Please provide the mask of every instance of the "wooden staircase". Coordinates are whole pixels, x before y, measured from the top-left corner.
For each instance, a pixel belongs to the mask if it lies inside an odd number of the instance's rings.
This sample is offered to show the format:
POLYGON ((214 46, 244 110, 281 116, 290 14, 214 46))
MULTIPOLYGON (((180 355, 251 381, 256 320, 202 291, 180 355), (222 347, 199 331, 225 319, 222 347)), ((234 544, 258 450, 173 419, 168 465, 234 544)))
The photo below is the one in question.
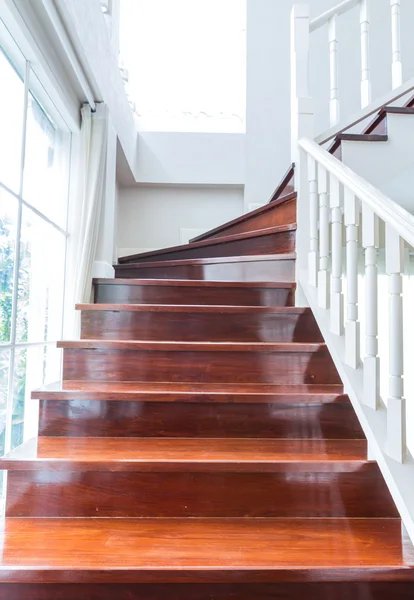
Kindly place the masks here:
POLYGON ((310 309, 294 307, 294 276, 295 196, 288 190, 266 206, 217 229, 188 245, 120 259, 115 280, 95 280, 95 304, 81 304, 81 341, 63 342, 63 382, 32 393, 40 402, 39 436, 1 459, 8 472, 7 517, 3 526, 0 566, 0 600, 144 599, 149 600, 333 600, 404 600, 414 597, 414 554, 411 543, 402 535, 401 521, 376 463, 368 460, 366 441, 310 309))

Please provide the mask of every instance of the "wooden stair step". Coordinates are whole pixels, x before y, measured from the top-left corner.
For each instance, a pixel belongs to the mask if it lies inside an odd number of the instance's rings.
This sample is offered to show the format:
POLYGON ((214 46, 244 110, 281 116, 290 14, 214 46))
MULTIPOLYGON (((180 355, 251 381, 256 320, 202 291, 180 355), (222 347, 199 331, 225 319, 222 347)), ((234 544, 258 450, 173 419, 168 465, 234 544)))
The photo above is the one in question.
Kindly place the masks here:
POLYGON ((230 234, 242 233, 279 225, 296 222, 296 193, 292 192, 276 199, 269 203, 261 207, 249 212, 204 233, 190 240, 191 243, 208 239, 217 239, 230 234))
POLYGON ((41 437, 30 440, 0 459, 1 468, 8 470, 98 471, 173 471, 272 472, 347 471, 367 462, 367 448, 365 440, 287 439, 203 438, 92 438, 41 437))
POLYGON ((281 254, 261 254, 253 256, 235 256, 215 258, 159 261, 144 263, 134 263, 114 265, 116 278, 186 279, 193 280, 249 281, 249 282, 265 280, 283 282, 295 282, 295 262, 296 254, 292 252, 281 254))
POLYGON ((309 308, 288 307, 214 306, 156 305, 80 304, 75 307, 81 311, 81 339, 131 340, 212 341, 273 342, 322 342, 323 339, 312 313, 309 308))
POLYGON ((63 364, 63 380, 132 381, 164 381, 188 382, 197 381, 219 383, 233 381, 240 383, 262 383, 297 384, 310 383, 333 384, 341 382, 325 344, 315 343, 261 343, 195 342, 175 342, 92 340, 83 340, 74 342, 59 342, 58 347, 64 349, 63 364))
POLYGON ((94 279, 95 303, 177 304, 188 304, 190 297, 193 304, 226 305, 274 306, 292 306, 294 302, 294 292, 296 285, 293 281, 287 282, 261 282, 225 281, 150 279, 94 279))
POLYGON ((293 404, 297 403, 304 404, 314 403, 319 404, 334 402, 339 403, 349 403, 348 397, 343 394, 343 384, 319 385, 294 385, 225 383, 219 384, 214 383, 148 382, 126 382, 120 381, 110 382, 79 380, 51 383, 31 392, 31 398, 49 401, 76 400, 123 401, 165 402, 230 403, 260 403, 279 402, 293 404))
POLYGON ((404 106, 400 107, 396 106, 387 106, 380 110, 376 117, 370 122, 363 132, 365 134, 387 134, 387 120, 386 118, 388 113, 397 114, 414 115, 414 108, 411 106, 404 106))
POLYGON ((399 519, 173 519, 38 519, 13 518, 5 520, 2 533, 2 553, 0 563, 0 582, 53 583, 140 583, 197 582, 202 583, 251 582, 367 581, 414 581, 414 560, 412 550, 406 547, 401 538, 401 525, 399 519))
POLYGON ((230 256, 246 256, 262 254, 272 254, 289 253, 293 251, 295 246, 295 239, 296 223, 292 223, 224 236, 217 239, 209 239, 191 243, 122 257, 117 260, 119 264, 152 262, 162 260, 176 260, 198 258, 223 257, 230 256))

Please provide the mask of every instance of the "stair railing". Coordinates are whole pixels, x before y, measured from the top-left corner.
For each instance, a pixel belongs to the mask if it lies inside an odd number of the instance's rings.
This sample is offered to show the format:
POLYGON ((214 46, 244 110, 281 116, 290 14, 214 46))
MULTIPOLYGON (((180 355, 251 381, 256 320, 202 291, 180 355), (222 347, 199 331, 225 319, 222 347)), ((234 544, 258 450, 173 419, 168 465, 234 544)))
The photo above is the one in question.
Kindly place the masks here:
MULTIPOLYGON (((414 247, 414 217, 335 158, 314 140, 312 100, 309 88, 309 45, 311 29, 331 19, 358 2, 350 0, 310 22, 308 6, 300 5, 293 6, 291 26, 292 110, 292 162, 296 163, 295 180, 298 195, 297 206, 297 302, 311 307, 368 440, 370 457, 377 460, 410 536, 414 543, 414 461, 408 449, 411 441, 409 423, 414 421, 404 396, 414 396, 414 320, 412 310, 414 292, 410 295, 410 260, 414 247), (412 322, 413 332, 407 332, 412 322)), ((414 89, 414 80, 410 81, 389 94, 387 103, 414 89)), ((373 102, 362 111, 358 121, 375 112, 381 105, 373 102)), ((328 139, 334 135, 329 132, 320 137, 328 139)), ((400 5, 392 0, 391 6, 400 5)))

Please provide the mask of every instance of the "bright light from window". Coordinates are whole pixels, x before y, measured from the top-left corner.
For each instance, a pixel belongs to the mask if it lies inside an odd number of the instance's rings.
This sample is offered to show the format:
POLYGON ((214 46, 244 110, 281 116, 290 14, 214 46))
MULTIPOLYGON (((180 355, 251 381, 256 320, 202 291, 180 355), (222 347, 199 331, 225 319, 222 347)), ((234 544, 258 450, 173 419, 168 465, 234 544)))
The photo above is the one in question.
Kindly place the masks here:
POLYGON ((121 56, 129 72, 128 92, 135 103, 140 128, 148 130, 201 131, 245 131, 246 45, 246 0, 121 0, 121 56))

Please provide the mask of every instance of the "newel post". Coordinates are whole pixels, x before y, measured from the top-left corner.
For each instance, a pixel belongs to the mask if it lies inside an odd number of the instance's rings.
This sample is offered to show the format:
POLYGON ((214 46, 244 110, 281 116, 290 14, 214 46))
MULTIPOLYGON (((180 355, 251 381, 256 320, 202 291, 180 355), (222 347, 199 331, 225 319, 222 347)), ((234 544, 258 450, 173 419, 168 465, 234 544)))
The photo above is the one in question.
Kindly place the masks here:
POLYGON ((295 188, 298 194, 297 203, 297 272, 308 270, 309 234, 309 185, 307 172, 308 168, 306 153, 300 150, 298 143, 300 139, 314 136, 313 105, 310 93, 309 72, 310 28, 310 14, 309 7, 303 4, 293 5, 291 16, 291 159, 295 166, 295 188))

